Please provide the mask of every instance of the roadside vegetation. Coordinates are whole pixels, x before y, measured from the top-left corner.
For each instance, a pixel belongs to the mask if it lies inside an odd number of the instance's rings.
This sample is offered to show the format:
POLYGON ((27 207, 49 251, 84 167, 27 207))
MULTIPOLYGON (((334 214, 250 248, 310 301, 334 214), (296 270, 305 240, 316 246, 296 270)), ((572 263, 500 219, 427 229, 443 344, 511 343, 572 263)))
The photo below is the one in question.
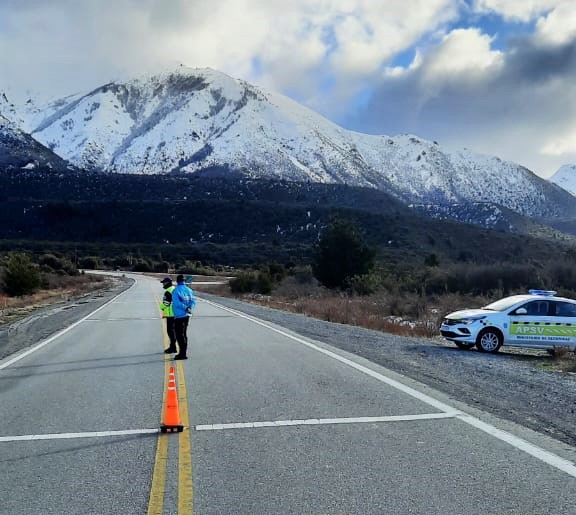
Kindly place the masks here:
POLYGON ((0 324, 8 323, 19 319, 39 307, 66 301, 106 286, 106 278, 81 273, 69 259, 51 254, 44 254, 34 259, 30 255, 23 253, 10 253, 0 257, 0 324))
MULTIPOLYGON (((488 255, 461 251, 450 259, 444 252, 430 252, 430 247, 406 255, 390 253, 392 249, 369 245, 363 227, 347 218, 335 217, 322 231, 315 244, 276 252, 278 245, 245 244, 223 248, 212 244, 192 246, 195 252, 186 254, 181 247, 134 246, 101 244, 84 245, 68 243, 28 242, 24 250, 6 253, 0 260, 0 323, 7 320, 11 309, 64 299, 101 287, 99 278, 78 272, 84 269, 107 269, 159 274, 177 274, 232 277, 227 286, 209 286, 207 291, 332 322, 355 325, 400 335, 437 338, 440 321, 448 313, 459 309, 481 307, 499 298, 537 288, 557 290, 560 296, 576 298, 576 250, 568 246, 540 255, 517 244, 498 261, 488 255)), ((544 366, 551 370, 576 372, 576 355, 559 349, 555 356, 550 356, 544 366)))
MULTIPOLYGON (((332 322, 354 325, 395 334, 439 339, 438 328, 442 319, 447 313, 460 309, 481 307, 505 296, 526 292, 531 288, 556 289, 561 296, 576 298, 576 255, 569 251, 552 261, 545 262, 477 264, 457 262, 441 266, 435 255, 423 256, 421 265, 417 267, 400 265, 390 266, 376 260, 376 252, 364 245, 358 228, 346 221, 334 220, 314 249, 312 265, 287 268, 274 263, 239 272, 226 288, 220 287, 216 294, 233 296, 243 300, 332 322)), ((544 356, 543 368, 554 371, 576 372, 576 354, 568 348, 556 348, 547 360, 544 356)))

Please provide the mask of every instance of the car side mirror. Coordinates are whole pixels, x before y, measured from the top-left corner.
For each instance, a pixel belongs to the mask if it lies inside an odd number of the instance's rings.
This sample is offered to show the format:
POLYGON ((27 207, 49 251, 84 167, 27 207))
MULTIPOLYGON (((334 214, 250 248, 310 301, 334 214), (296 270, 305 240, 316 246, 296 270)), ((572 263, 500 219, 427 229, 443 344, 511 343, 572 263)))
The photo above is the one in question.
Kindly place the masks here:
POLYGON ((520 308, 516 310, 515 314, 518 315, 526 315, 528 313, 526 308, 520 308))

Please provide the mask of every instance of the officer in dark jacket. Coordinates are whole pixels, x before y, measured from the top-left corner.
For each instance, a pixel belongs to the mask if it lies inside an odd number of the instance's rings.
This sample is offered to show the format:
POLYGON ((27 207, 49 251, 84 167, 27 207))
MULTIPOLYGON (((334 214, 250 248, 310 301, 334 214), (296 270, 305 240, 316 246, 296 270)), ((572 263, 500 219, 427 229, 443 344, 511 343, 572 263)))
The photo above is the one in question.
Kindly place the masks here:
POLYGON ((175 288, 172 283, 172 281, 168 276, 161 281, 164 289, 164 293, 160 309, 162 310, 163 316, 166 320, 166 328, 169 341, 169 347, 164 352, 168 354, 171 353, 176 353, 176 337, 174 319, 174 314, 172 304, 172 296, 175 288))

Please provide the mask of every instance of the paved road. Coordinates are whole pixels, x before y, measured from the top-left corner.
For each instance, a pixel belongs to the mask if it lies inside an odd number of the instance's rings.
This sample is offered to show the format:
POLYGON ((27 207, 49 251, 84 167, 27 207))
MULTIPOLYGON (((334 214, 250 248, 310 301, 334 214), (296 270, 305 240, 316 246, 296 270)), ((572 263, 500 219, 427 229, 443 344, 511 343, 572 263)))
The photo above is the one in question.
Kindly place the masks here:
POLYGON ((497 420, 463 405, 455 405, 438 394, 365 360, 206 300, 200 301, 190 325, 190 360, 176 363, 165 360, 163 330, 156 303, 162 292, 158 282, 140 276, 133 287, 58 337, 42 342, 40 347, 0 361, 0 514, 100 514, 189 513, 204 514, 427 514, 574 514, 576 495, 576 469, 573 450, 507 424, 503 433, 497 420), (175 365, 182 421, 189 428, 180 434, 160 435, 156 432, 164 413, 162 405, 169 365, 175 365))

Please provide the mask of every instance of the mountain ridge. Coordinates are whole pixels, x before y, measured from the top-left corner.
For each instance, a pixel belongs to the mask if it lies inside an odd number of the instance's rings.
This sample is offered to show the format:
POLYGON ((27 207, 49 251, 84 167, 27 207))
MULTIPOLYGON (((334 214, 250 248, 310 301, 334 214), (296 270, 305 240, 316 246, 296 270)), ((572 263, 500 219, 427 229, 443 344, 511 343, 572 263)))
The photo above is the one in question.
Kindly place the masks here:
POLYGON ((576 164, 567 164, 560 167, 556 173, 549 179, 552 183, 556 184, 576 197, 576 164))
POLYGON ((0 167, 7 170, 14 169, 42 169, 58 171, 67 170, 73 170, 74 167, 37 141, 33 137, 19 129, 16 125, 0 113, 0 167))
POLYGON ((408 204, 448 206, 456 204, 488 203, 504 207, 522 215, 540 218, 576 215, 576 199, 556 184, 547 182, 520 165, 465 150, 450 153, 437 144, 412 135, 377 136, 348 131, 286 97, 273 93, 213 70, 180 67, 154 75, 148 75, 125 82, 111 82, 82 95, 77 95, 51 104, 43 120, 37 114, 27 119, 34 138, 80 168, 116 173, 161 174, 184 173, 206 175, 240 175, 246 177, 293 181, 346 184, 385 191, 408 204))

